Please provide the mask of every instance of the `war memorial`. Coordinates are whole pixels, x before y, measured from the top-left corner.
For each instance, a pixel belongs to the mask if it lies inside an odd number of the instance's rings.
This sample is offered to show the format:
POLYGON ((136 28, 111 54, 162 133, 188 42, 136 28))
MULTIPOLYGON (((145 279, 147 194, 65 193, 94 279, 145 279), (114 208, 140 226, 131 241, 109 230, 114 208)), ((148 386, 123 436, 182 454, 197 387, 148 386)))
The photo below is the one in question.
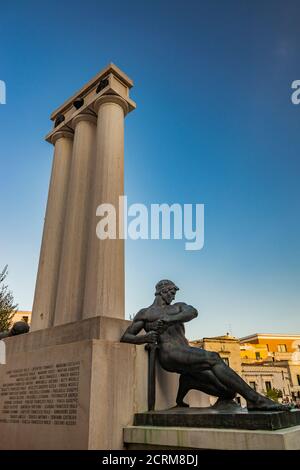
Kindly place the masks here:
POLYGON ((124 193, 124 119, 136 106, 130 95, 133 81, 114 64, 110 64, 52 113, 53 128, 45 139, 55 147, 39 263, 30 332, 19 325, 3 336, 6 348, 6 364, 0 366, 0 417, 1 449, 95 450, 100 449, 191 449, 246 450, 300 449, 300 411, 290 409, 258 394, 215 353, 190 346, 184 332, 184 323, 194 320, 198 314, 196 306, 174 300, 179 287, 172 280, 162 279, 153 288, 154 300, 152 305, 140 309, 132 321, 125 320, 124 303, 124 237, 99 240, 96 233, 96 209, 102 202, 119 208, 119 199, 124 193), (241 408, 234 399, 237 393, 246 399, 247 407, 241 408), (217 398, 216 403, 210 407, 209 395, 217 398))

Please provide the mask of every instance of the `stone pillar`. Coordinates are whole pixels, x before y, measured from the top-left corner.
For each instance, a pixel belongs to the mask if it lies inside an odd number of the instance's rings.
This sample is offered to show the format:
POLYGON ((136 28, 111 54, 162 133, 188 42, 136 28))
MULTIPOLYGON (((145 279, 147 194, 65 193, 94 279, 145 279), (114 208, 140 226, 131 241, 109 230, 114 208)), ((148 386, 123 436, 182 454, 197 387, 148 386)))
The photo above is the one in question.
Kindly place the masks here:
POLYGON ((96 161, 94 174, 95 180, 93 206, 93 217, 89 237, 88 257, 86 271, 86 285, 85 289, 83 313, 84 318, 95 316, 106 316, 118 318, 124 318, 124 240, 118 238, 118 225, 117 229, 117 238, 101 240, 96 237, 96 225, 99 220, 96 216, 96 208, 103 203, 110 203, 116 208, 117 220, 118 216, 119 198, 124 192, 124 117, 128 111, 128 104, 122 97, 115 95, 102 95, 94 102, 94 109, 98 113, 97 128, 96 161))
POLYGON ((33 311, 32 329, 36 330, 100 315, 120 318, 124 318, 124 240, 108 240, 100 241, 96 236, 96 227, 98 220, 96 216, 96 207, 102 203, 112 203, 117 210, 120 196, 124 192, 123 167, 124 114, 135 109, 136 105, 130 98, 130 90, 134 83, 123 71, 113 64, 109 64, 51 114, 54 127, 46 136, 46 140, 51 143, 56 142, 55 159, 46 216, 33 311), (73 149, 71 143, 66 137, 72 136, 75 127, 75 139, 73 149), (65 139, 58 139, 59 135, 65 139))
POLYGON ((56 297, 59 268, 62 246, 64 222, 66 210, 66 204, 70 173, 73 141, 73 132, 68 130, 54 132, 51 137, 51 141, 55 146, 53 163, 49 191, 40 256, 33 307, 31 330, 37 330, 46 328, 52 325, 54 313, 56 297))
POLYGON ((55 311, 54 326, 82 319, 82 315, 84 288, 85 283, 88 237, 91 222, 92 182, 92 176, 94 169, 94 165, 96 134, 96 115, 88 110, 74 117, 72 121, 75 131, 70 179, 67 204, 64 235, 55 311))

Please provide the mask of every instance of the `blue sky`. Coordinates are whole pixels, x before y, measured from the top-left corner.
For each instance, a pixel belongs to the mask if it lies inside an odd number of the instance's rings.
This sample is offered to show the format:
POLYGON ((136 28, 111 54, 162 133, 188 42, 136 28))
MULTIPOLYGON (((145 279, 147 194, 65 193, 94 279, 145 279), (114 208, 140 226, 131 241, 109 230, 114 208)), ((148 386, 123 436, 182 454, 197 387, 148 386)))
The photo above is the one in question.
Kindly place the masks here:
POLYGON ((184 251, 184 241, 128 241, 126 245, 126 315, 134 314, 138 309, 151 303, 155 283, 161 278, 172 278, 179 286, 178 299, 191 303, 199 309, 200 315, 187 330, 191 338, 223 334, 229 330, 235 335, 242 336, 255 332, 300 333, 300 255, 299 186, 300 166, 300 107, 291 103, 291 82, 300 78, 298 46, 300 38, 299 22, 300 6, 298 1, 168 1, 164 0, 103 2, 91 0, 81 1, 15 1, 1 5, 0 79, 7 85, 7 105, 0 105, 1 210, 0 265, 9 264, 8 282, 21 309, 31 309, 36 275, 53 150, 43 139, 51 127, 48 115, 108 63, 113 61, 135 81, 132 96, 138 108, 126 118, 125 145, 126 193, 130 203, 205 203, 205 247, 197 252, 184 251))

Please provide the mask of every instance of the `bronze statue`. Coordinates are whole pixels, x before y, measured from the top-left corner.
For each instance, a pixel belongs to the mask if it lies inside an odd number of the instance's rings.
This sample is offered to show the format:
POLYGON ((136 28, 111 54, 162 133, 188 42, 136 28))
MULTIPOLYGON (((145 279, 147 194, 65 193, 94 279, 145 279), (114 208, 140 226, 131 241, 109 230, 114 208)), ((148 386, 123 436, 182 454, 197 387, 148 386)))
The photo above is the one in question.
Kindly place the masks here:
POLYGON ((9 331, 1 332, 0 333, 0 340, 5 338, 22 334, 28 333, 30 328, 29 329, 29 325, 25 322, 23 321, 19 321, 15 323, 9 331))
POLYGON ((200 348, 190 346, 185 336, 184 323, 196 318, 199 312, 193 307, 182 302, 171 304, 175 298, 178 288, 171 280, 160 280, 156 286, 155 299, 152 305, 139 311, 134 318, 132 323, 127 329, 121 339, 122 342, 137 344, 149 343, 156 346, 158 360, 164 370, 180 374, 179 388, 176 400, 177 406, 182 407, 188 406, 183 400, 189 390, 196 389, 219 398, 218 403, 235 404, 234 399, 237 393, 244 397, 247 402, 248 411, 256 410, 273 411, 288 410, 286 406, 279 404, 259 394, 253 389, 234 371, 226 364, 216 352, 210 352, 200 348), (138 334, 144 329, 145 334, 138 334))

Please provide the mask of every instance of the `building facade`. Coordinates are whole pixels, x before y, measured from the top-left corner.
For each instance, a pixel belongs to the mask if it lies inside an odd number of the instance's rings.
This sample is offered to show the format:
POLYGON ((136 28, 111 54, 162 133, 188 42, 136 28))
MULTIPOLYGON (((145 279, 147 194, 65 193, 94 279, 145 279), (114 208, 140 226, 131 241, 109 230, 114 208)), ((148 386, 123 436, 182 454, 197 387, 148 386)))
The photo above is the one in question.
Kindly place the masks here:
POLYGON ((279 401, 300 401, 300 335, 262 334, 257 333, 239 339, 228 334, 227 335, 207 338, 190 342, 191 346, 200 347, 206 350, 218 352, 223 360, 233 369, 254 389, 262 394, 268 394, 272 392, 277 394, 279 401))
MULTIPOLYGON (((241 352, 241 359, 243 364, 253 364, 254 362, 266 366, 267 364, 271 365, 278 370, 282 368, 286 370, 289 378, 289 393, 287 396, 291 399, 296 400, 300 400, 300 335, 280 334, 273 334, 258 333, 240 338, 241 352)), ((287 389, 283 384, 280 388, 284 394, 287 389)), ((275 379, 272 382, 272 388, 276 388, 275 379)))

